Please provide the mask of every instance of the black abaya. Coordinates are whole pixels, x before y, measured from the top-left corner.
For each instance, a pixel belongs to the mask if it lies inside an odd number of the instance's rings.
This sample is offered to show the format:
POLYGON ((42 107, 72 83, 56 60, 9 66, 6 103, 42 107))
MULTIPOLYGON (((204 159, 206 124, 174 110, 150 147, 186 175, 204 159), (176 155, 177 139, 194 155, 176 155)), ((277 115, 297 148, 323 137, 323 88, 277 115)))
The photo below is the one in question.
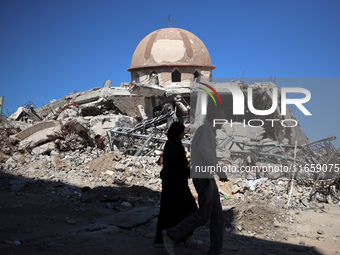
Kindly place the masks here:
MULTIPOLYGON (((164 155, 163 168, 161 172, 162 185, 162 189, 160 210, 158 218, 156 235, 155 239, 155 243, 163 243, 162 236, 162 230, 173 227, 185 218, 191 215, 195 211, 197 210, 197 206, 188 185, 188 179, 190 175, 190 170, 188 167, 188 162, 185 156, 185 153, 178 134, 178 139, 171 136, 170 128, 168 135, 169 139, 166 143, 164 150, 164 155)), ((188 233, 189 234, 178 241, 183 242, 187 237, 192 235, 194 233, 188 233)))

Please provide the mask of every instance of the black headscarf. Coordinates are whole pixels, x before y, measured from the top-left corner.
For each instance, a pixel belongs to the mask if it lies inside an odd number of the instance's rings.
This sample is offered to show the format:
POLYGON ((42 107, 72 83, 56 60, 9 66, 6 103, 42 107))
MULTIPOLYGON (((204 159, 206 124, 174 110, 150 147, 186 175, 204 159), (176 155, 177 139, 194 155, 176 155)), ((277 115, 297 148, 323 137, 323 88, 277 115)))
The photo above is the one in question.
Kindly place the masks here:
POLYGON ((185 127, 182 123, 178 122, 173 122, 170 127, 167 134, 168 140, 172 142, 176 147, 182 158, 186 158, 185 156, 185 152, 182 144, 180 136, 183 131, 184 131, 185 127))
POLYGON ((185 127, 182 123, 178 122, 173 122, 170 127, 167 134, 168 140, 170 140, 176 143, 181 143, 180 134, 184 131, 185 127))

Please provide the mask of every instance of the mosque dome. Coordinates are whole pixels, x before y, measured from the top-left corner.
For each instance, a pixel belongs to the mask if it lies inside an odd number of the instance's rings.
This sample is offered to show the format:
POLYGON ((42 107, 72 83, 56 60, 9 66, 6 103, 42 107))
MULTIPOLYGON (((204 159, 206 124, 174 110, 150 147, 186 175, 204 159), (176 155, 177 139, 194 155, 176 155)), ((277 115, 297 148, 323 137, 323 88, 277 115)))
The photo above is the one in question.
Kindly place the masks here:
POLYGON ((138 70, 146 68, 169 67, 195 67, 207 70, 215 69, 215 66, 211 64, 210 54, 202 41, 192 33, 186 30, 177 28, 164 28, 150 33, 139 43, 133 55, 131 63, 131 67, 128 68, 128 71, 138 70))

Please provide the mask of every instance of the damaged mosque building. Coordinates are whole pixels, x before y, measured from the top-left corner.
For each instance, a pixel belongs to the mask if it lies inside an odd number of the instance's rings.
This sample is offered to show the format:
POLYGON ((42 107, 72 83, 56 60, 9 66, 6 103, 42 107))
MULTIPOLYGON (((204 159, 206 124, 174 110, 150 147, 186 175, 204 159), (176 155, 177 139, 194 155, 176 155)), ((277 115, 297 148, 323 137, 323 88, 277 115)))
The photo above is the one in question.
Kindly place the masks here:
POLYGON ((261 116, 253 114, 245 103, 244 116, 233 115, 233 95, 227 87, 234 86, 244 93, 244 101, 247 102, 247 88, 252 88, 252 104, 255 109, 263 110, 272 109, 274 102, 280 102, 280 97, 272 92, 278 87, 272 82, 256 82, 250 84, 234 80, 226 82, 212 82, 212 70, 216 68, 212 64, 208 50, 202 41, 192 33, 183 29, 169 27, 153 31, 140 41, 133 54, 131 64, 127 69, 131 74, 131 82, 121 83, 120 87, 113 87, 111 81, 106 81, 105 85, 83 92, 73 92, 63 98, 36 109, 30 104, 21 107, 7 119, 16 123, 17 133, 11 135, 11 143, 16 145, 16 150, 47 154, 54 150, 65 151, 85 148, 89 146, 96 146, 106 151, 120 150, 136 156, 160 155, 165 141, 167 128, 175 120, 183 122, 189 131, 183 143, 190 151, 190 141, 194 132, 204 121, 202 115, 210 105, 214 105, 214 98, 209 96, 202 88, 214 87, 225 112, 226 119, 234 125, 224 125, 217 133, 219 158, 227 160, 233 165, 267 163, 291 165, 296 154, 296 161, 325 163, 331 160, 338 160, 339 154, 332 144, 333 137, 309 144, 308 138, 286 105, 286 115, 281 114, 281 107, 276 107, 269 116, 261 116), (281 124, 292 122, 288 128, 281 124), (265 119, 274 119, 278 121, 265 121, 265 119))

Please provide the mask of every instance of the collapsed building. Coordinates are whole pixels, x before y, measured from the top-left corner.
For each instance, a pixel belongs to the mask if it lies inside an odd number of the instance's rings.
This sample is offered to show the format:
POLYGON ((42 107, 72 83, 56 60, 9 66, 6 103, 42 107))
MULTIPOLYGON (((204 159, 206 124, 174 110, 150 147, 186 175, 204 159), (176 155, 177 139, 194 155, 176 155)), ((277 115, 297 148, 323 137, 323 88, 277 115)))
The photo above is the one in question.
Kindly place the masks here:
MULTIPOLYGON (((176 28, 166 28, 154 31, 145 37, 138 45, 132 57, 131 66, 127 69, 131 74, 131 82, 121 83, 120 87, 113 87, 111 81, 107 80, 104 85, 84 92, 73 92, 63 98, 36 109, 31 101, 20 108, 7 120, 25 122, 25 128, 17 126, 21 132, 11 135, 11 143, 16 144, 18 152, 28 151, 33 153, 48 154, 53 150, 64 151, 80 149, 95 146, 107 151, 122 150, 136 156, 160 155, 165 142, 167 129, 174 120, 183 122, 190 131, 183 143, 190 152, 190 141, 196 128, 204 122, 202 112, 214 103, 212 98, 208 98, 206 91, 196 89, 203 84, 214 87, 220 97, 226 117, 234 125, 223 125, 222 130, 218 130, 217 137, 219 144, 219 158, 226 160, 232 165, 238 166, 270 163, 290 166, 294 163, 305 164, 309 163, 320 164, 339 162, 339 153, 330 142, 336 138, 327 138, 317 143, 319 151, 313 149, 301 127, 288 107, 285 116, 281 114, 278 106, 268 117, 254 115, 246 105, 243 118, 233 114, 233 94, 225 87, 234 86, 241 90, 247 103, 247 89, 252 88, 252 100, 254 109, 265 110, 273 107, 274 95, 272 91, 278 87, 272 82, 245 83, 244 81, 212 82, 212 70, 216 68, 211 62, 209 53, 203 42, 191 32, 176 28), (287 128, 280 124, 285 121, 294 121, 295 125, 287 128), (261 125, 244 125, 252 120, 259 121, 261 125), (265 119, 274 119, 279 121, 266 122, 265 119)), ((259 173, 255 172, 246 178, 259 178, 259 173)))

